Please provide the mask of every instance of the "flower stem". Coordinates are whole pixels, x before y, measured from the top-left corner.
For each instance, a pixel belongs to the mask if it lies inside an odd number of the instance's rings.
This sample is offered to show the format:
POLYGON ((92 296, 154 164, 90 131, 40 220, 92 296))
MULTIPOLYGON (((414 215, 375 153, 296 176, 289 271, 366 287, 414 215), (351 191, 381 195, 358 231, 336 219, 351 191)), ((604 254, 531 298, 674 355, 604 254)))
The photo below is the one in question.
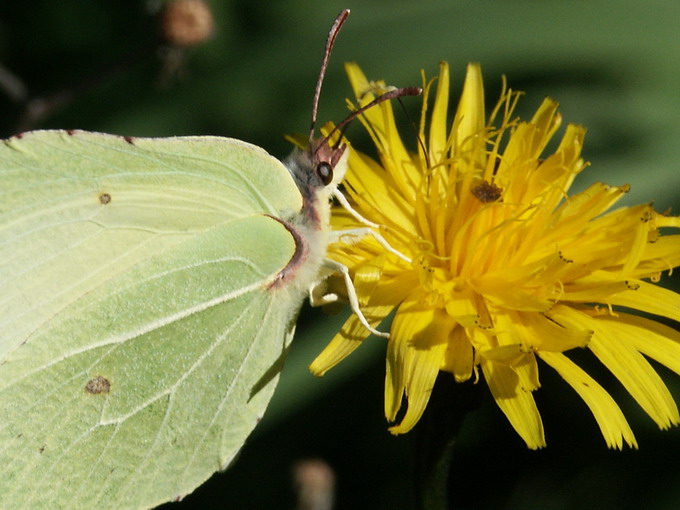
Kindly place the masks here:
POLYGON ((456 383, 451 373, 440 373, 436 382, 426 410, 418 425, 418 435, 415 456, 415 476, 416 500, 418 510, 450 510, 452 506, 448 494, 450 466, 457 436, 467 412, 477 407, 478 387, 471 383, 456 383))

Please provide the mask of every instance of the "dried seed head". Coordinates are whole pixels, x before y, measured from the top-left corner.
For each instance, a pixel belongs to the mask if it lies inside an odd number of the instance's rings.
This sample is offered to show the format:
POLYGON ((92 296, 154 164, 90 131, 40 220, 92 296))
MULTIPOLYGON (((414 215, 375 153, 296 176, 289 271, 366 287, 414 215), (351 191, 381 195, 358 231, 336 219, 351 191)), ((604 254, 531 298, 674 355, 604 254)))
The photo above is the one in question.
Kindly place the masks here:
POLYGON ((166 3, 161 14, 161 23, 162 35, 167 43, 179 47, 187 47, 196 45, 205 41, 212 35, 214 28, 214 22, 212 13, 207 3, 202 0, 176 0, 166 3))

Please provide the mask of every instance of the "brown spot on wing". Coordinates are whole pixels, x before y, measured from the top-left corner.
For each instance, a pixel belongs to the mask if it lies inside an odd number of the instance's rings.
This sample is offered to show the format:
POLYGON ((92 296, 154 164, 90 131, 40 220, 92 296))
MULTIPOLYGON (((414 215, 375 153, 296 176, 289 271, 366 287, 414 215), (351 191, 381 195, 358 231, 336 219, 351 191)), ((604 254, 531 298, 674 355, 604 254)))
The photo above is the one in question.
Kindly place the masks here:
POLYGON ((108 379, 100 375, 91 379, 87 382, 85 386, 85 390, 87 393, 94 394, 109 393, 110 391, 111 385, 108 379))

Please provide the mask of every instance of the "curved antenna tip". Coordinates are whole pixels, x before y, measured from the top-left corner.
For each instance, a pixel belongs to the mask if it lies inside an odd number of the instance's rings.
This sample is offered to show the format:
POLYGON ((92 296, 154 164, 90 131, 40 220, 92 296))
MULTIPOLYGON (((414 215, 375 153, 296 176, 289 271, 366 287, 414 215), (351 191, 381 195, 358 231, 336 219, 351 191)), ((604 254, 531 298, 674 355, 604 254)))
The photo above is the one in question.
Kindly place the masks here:
POLYGON ((422 94, 422 88, 418 87, 403 87, 401 88, 394 88, 380 95, 367 104, 353 111, 342 121, 333 128, 322 140, 319 144, 319 147, 327 143, 334 134, 338 131, 342 133, 345 127, 353 120, 367 110, 383 102, 406 96, 416 96, 422 94))
POLYGON ((344 9, 338 14, 329 31, 325 47, 324 54, 314 94, 313 100, 311 122, 309 139, 310 147, 314 137, 315 126, 316 127, 318 107, 321 89, 332 50, 337 36, 340 30, 350 13, 350 9, 344 9))

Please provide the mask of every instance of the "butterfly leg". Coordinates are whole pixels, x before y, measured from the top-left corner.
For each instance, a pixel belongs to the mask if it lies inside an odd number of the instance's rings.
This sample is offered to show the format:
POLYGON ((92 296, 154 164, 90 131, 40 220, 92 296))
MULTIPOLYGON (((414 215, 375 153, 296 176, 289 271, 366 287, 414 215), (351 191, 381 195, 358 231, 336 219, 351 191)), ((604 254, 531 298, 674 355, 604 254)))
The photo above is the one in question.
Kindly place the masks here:
POLYGON ((327 277, 334 273, 322 266, 319 276, 319 280, 311 285, 309 289, 309 299, 311 307, 317 307, 338 302, 340 298, 336 293, 328 291, 327 277))
POLYGON ((379 225, 365 218, 357 211, 353 208, 347 199, 344 195, 340 190, 337 189, 333 191, 333 195, 338 201, 343 208, 348 212, 358 221, 368 227, 374 228, 378 228, 379 225))
POLYGON ((330 234, 330 242, 344 242, 349 244, 360 241, 364 237, 369 236, 373 237, 386 251, 393 254, 402 260, 410 264, 413 263, 411 259, 391 246, 378 231, 377 232, 371 228, 366 227, 360 228, 338 231, 332 231, 330 234))
POLYGON ((331 242, 340 240, 344 237, 355 238, 357 241, 366 236, 370 235, 387 251, 391 253, 410 264, 413 261, 408 257, 391 246, 377 230, 379 225, 366 219, 357 211, 353 208, 344 195, 337 188, 333 193, 334 196, 345 210, 351 214, 358 222, 366 226, 365 228, 360 228, 342 231, 331 232, 331 242))
MULTIPOLYGON (((357 317, 363 326, 374 335, 385 338, 389 338, 389 333, 379 331, 369 324, 360 307, 356 291, 347 267, 342 264, 330 259, 324 259, 322 269, 323 273, 329 275, 334 273, 342 275, 344 281, 351 310, 357 317)), ((332 303, 338 300, 337 294, 324 292, 325 288, 324 283, 314 285, 309 289, 310 303, 314 306, 332 303)))

